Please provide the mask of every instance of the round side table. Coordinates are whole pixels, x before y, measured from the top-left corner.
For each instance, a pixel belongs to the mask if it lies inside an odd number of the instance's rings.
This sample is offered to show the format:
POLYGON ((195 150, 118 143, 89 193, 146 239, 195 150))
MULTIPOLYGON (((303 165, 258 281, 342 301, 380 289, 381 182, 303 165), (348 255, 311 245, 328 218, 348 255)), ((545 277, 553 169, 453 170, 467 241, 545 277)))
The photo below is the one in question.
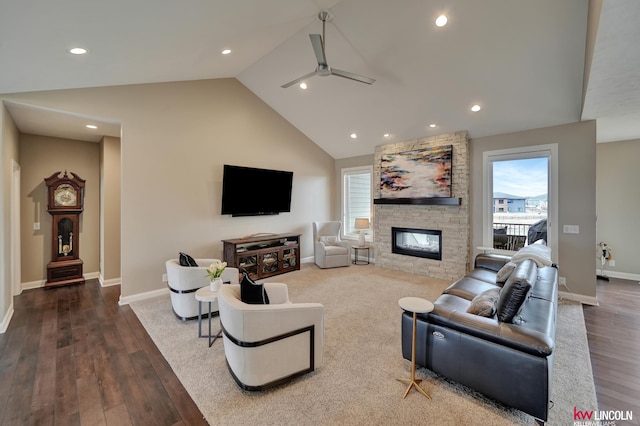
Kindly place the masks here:
POLYGON ((209 341, 209 346, 210 348, 217 338, 221 337, 221 332, 219 332, 215 335, 212 335, 211 328, 211 321, 212 311, 211 313, 212 302, 217 301, 218 295, 218 291, 212 291, 209 285, 196 290, 195 297, 198 302, 198 337, 208 337, 209 341), (202 302, 208 302, 208 336, 203 336, 201 331, 202 309, 202 302))
POLYGON ((406 297, 399 299, 398 303, 403 310, 413 313, 412 346, 411 371, 411 379, 398 378, 398 380, 409 385, 403 395, 403 399, 407 396, 412 387, 414 387, 422 393, 426 398, 431 399, 431 396, 423 389, 418 384, 423 380, 415 378, 416 362, 416 333, 417 313, 427 313, 433 311, 434 307, 433 303, 425 299, 414 297, 406 297))

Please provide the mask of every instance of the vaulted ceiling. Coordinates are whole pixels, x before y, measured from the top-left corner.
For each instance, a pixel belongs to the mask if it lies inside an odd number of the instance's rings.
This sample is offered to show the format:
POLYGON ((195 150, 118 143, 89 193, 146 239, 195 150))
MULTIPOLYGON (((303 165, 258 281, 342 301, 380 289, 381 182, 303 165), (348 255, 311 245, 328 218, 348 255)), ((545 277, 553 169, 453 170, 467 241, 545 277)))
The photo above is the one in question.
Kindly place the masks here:
MULTIPOLYGON (((393 0, 208 0, 153 0, 93 2, 29 0, 3 3, 0 9, 0 93, 6 93, 171 81, 234 77, 336 159, 373 153, 375 145, 467 129, 472 138, 543 127, 596 118, 599 142, 640 138, 640 48, 640 3, 635 0, 588 1, 584 0, 393 0), (332 17, 326 26, 325 49, 328 65, 377 79, 372 86, 333 76, 308 78, 306 91, 296 85, 283 90, 280 85, 315 70, 317 63, 308 34, 323 32, 317 13, 328 9, 332 17), (78 45, 88 49, 87 55, 73 56, 67 50, 78 45), (440 14, 448 15, 448 25, 439 28, 433 23, 440 14), (474 103, 483 107, 478 113, 469 110, 474 103), (220 54, 227 47, 231 54, 220 54)), ((94 140, 102 134, 119 136, 119 125, 110 117, 86 117, 82 111, 54 111, 10 102, 6 103, 21 132, 94 140), (81 129, 87 118, 100 123, 99 136, 81 129)))

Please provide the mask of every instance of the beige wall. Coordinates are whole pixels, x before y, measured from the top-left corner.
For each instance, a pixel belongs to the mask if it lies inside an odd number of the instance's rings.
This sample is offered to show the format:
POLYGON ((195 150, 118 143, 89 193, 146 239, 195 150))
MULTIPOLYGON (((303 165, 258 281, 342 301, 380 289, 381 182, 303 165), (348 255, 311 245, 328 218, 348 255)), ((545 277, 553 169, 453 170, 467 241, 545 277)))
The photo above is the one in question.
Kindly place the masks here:
POLYGON ((2 232, 0 239, 0 332, 4 332, 10 318, 13 303, 12 280, 11 229, 11 193, 13 165, 12 159, 19 164, 18 140, 19 134, 14 122, 2 102, 0 102, 0 176, 1 180, 0 185, 2 189, 0 196, 0 228, 2 232))
POLYGON ((471 143, 472 167, 472 248, 482 246, 482 208, 483 152, 509 148, 558 143, 558 153, 559 184, 558 191, 558 253, 559 275, 565 277, 570 290, 578 295, 581 301, 595 302, 596 291, 595 286, 594 254, 596 242, 596 130, 595 121, 584 122, 527 131, 473 139, 471 143), (579 225, 580 234, 562 234, 562 225, 579 225))
POLYGON ((21 273, 23 286, 28 288, 42 285, 46 278, 46 265, 51 259, 52 217, 47 211, 47 190, 44 180, 55 172, 67 170, 75 173, 86 181, 84 193, 84 210, 80 217, 79 254, 84 263, 83 268, 84 274, 96 274, 99 270, 99 250, 100 246, 99 225, 100 210, 99 203, 100 182, 99 167, 100 157, 99 144, 88 142, 27 134, 21 134, 19 147, 21 166, 21 254, 22 264, 21 273), (40 223, 40 230, 33 230, 36 222, 40 223))
MULTIPOLYGON (((638 213, 640 209, 640 199, 638 185, 640 178, 640 169, 637 162, 640 157, 640 140, 631 140, 618 142, 597 144, 597 183, 596 187, 597 197, 597 242, 603 241, 611 247, 615 266, 605 265, 605 275, 614 276, 636 280, 640 279, 640 264, 638 260, 638 244, 640 240, 640 228, 637 224, 638 213)), ((601 265, 598 260, 595 265, 599 269, 601 265)))
MULTIPOLYGON (((302 257, 312 257, 311 224, 312 220, 328 220, 333 213, 334 160, 234 78, 183 82, 107 87, 0 95, 1 99, 107 119, 122 123, 121 150, 122 159, 121 272, 123 297, 166 288, 160 279, 165 270, 164 262, 184 250, 196 257, 222 257, 222 239, 238 237, 259 232, 298 232, 302 234, 302 257), (292 212, 269 217, 248 217, 234 218, 220 215, 222 171, 224 163, 294 171, 292 212)), ((255 182, 247 185, 247 198, 254 191, 270 190, 255 182)))
POLYGON ((103 285, 111 285, 120 284, 121 228, 121 195, 120 138, 104 137, 100 144, 100 176, 101 187, 100 196, 100 209, 101 213, 100 222, 100 280, 103 285))

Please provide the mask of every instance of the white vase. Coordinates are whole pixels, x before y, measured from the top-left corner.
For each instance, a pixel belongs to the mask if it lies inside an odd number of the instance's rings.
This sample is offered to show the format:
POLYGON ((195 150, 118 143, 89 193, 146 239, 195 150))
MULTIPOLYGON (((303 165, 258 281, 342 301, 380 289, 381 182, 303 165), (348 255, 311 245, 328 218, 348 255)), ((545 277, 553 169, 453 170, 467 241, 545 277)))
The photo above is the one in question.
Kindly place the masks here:
POLYGON ((210 286, 211 291, 217 291, 219 290, 221 285, 222 285, 222 279, 220 278, 216 278, 212 280, 211 279, 210 286))

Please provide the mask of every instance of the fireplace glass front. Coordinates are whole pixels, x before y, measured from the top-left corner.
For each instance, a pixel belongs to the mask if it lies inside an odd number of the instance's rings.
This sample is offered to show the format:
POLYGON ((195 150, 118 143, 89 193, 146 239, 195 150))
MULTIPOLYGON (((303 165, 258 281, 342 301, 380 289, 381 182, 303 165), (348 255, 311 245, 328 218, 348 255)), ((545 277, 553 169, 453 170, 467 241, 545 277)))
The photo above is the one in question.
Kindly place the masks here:
POLYGON ((411 228, 400 228, 392 227, 392 253, 407 255, 438 260, 442 260, 442 232, 438 230, 434 230, 411 228))

